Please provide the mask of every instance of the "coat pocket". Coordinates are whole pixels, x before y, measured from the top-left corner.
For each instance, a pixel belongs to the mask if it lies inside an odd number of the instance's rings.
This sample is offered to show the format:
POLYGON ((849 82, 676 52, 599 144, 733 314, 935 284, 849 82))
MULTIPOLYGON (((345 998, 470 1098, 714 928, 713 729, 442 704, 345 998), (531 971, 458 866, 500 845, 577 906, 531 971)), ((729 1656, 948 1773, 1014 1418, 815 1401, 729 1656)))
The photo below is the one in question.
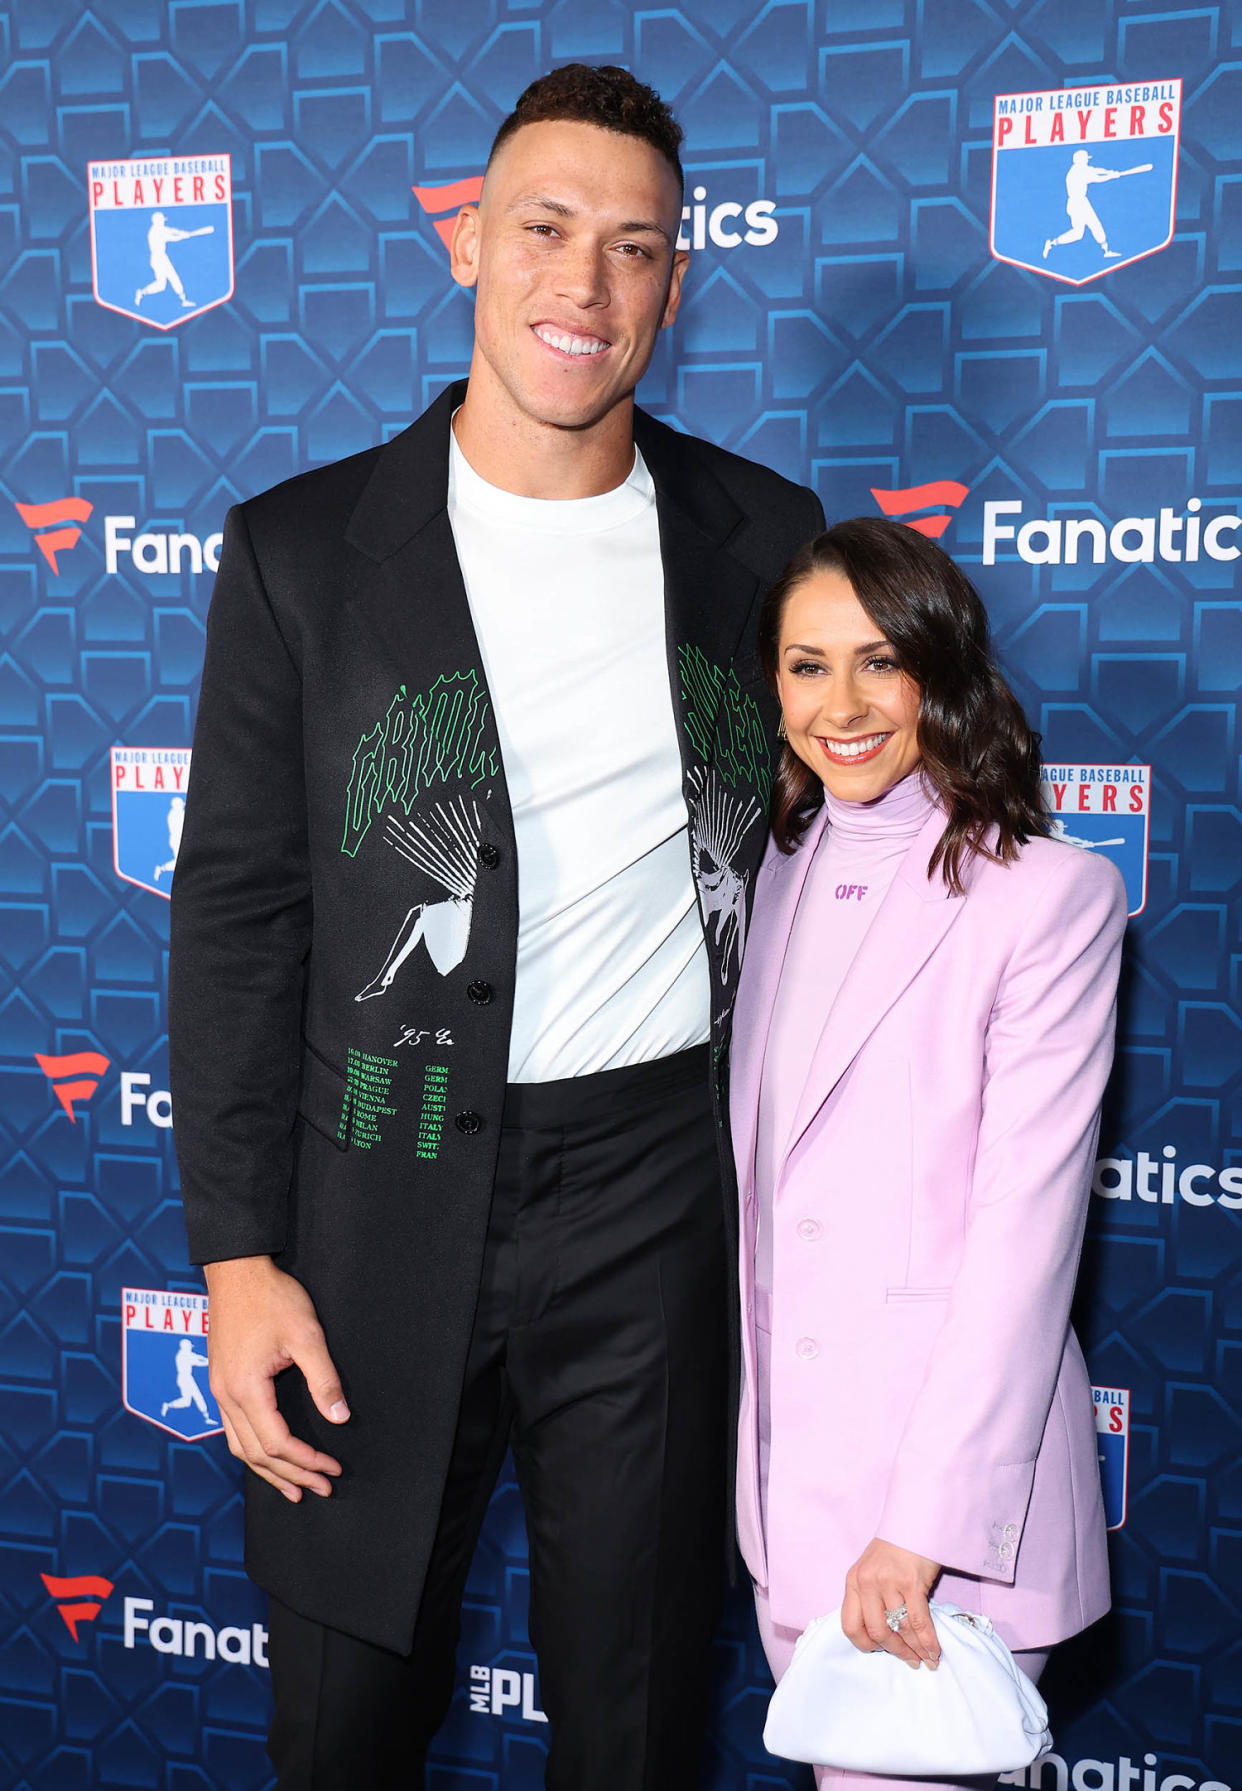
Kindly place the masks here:
POLYGON ((347 1148, 347 1136, 341 1125, 347 1087, 346 1078, 303 1039, 301 1081, 297 1112, 305 1122, 343 1151, 347 1148))
POLYGON ((899 1304, 915 1302, 947 1301, 952 1291, 950 1286, 927 1287, 923 1286, 892 1286, 885 1289, 886 1302, 890 1304, 899 1304))

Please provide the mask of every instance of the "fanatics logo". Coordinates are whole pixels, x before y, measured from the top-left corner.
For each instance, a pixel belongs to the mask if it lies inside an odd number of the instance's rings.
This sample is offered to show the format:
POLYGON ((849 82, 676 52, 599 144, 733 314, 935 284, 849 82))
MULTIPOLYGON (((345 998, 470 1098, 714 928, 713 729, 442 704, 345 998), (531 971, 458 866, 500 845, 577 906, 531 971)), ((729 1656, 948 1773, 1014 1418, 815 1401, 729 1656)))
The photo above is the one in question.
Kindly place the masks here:
POLYGON ((113 1589, 113 1582, 101 1576, 87 1575, 65 1578, 42 1573, 40 1577, 49 1595, 56 1601, 59 1612, 75 1643, 81 1640, 77 1627, 80 1622, 93 1621, 113 1589))
POLYGON ((952 519, 952 515, 944 513, 921 516, 912 513, 947 505, 951 511, 958 509, 969 493, 969 487, 954 480, 939 480, 909 488, 888 490, 871 487, 871 493, 885 517, 903 520, 908 527, 932 539, 939 539, 946 531, 952 519))
POLYGON ((433 217, 433 227, 447 248, 450 243, 457 214, 464 205, 478 203, 483 187, 483 175, 478 175, 440 186, 416 186, 412 189, 423 211, 433 217), (443 217, 436 217, 441 213, 448 213, 443 217))
POLYGON ((59 575, 57 555, 75 547, 81 536, 80 528, 68 525, 83 523, 90 518, 94 505, 78 497, 68 497, 43 504, 26 504, 18 502, 15 506, 22 520, 33 533, 35 542, 54 574, 59 575))
POLYGON ((76 1125, 75 1101, 89 1102, 95 1093, 100 1079, 108 1071, 110 1060, 98 1052, 88 1051, 65 1055, 35 1054, 35 1061, 52 1084, 57 1099, 72 1123, 76 1125))
POLYGON ((94 298, 103 306, 167 331, 232 298, 234 287, 231 162, 227 154, 90 162, 88 172, 94 298))
MULTIPOLYGON (((218 531, 202 537, 190 532, 146 529, 134 535, 136 516, 116 514, 104 516, 104 551, 106 571, 112 576, 128 570, 149 577, 218 571, 222 534, 218 531)), ((81 497, 69 497, 45 503, 15 503, 15 507, 53 573, 59 575, 58 555, 73 549, 82 538, 82 528, 73 525, 85 523, 93 513, 94 505, 81 497)))

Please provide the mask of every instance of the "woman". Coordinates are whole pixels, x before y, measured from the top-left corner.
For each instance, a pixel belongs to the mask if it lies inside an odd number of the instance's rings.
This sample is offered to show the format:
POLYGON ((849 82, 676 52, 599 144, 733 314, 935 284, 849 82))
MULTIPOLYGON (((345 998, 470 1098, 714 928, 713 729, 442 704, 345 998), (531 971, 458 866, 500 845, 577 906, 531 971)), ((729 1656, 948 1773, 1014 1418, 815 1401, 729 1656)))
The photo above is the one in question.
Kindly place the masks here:
MULTIPOLYGON (((840 1605, 844 1630, 859 1649, 886 1648, 917 1669, 939 1657, 927 1594, 985 1614, 1035 1677, 1050 1645, 1093 1622, 1109 1606, 1105 1538, 1089 1380, 1069 1319, 1103 1092, 1111 1061, 1118 960, 1127 903, 1114 866, 1047 835, 1035 738, 989 654, 987 616, 971 585, 935 544, 900 524, 862 518, 838 525, 802 548, 764 605, 760 648, 787 736, 773 798, 773 839, 759 876, 734 1026, 731 1110, 741 1196, 745 1382, 740 1423, 737 1521, 769 1660, 779 1677, 804 1626, 840 1605)), ((821 1769, 819 1784, 887 1783, 821 1769)))

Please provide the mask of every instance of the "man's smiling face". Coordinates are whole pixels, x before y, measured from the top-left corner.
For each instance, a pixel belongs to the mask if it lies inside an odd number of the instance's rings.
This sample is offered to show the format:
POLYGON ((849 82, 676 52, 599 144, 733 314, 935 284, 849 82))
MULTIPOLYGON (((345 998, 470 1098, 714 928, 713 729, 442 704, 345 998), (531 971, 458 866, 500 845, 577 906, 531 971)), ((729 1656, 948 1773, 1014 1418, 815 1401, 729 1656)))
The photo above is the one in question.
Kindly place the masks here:
POLYGON ((658 331, 674 321, 687 254, 674 248, 681 217, 681 193, 670 163, 644 140, 579 122, 554 121, 523 126, 501 146, 488 172, 481 201, 459 215, 452 242, 452 275, 460 284, 477 287, 472 392, 481 373, 492 397, 532 421, 564 429, 587 429, 629 398, 650 361, 658 331))

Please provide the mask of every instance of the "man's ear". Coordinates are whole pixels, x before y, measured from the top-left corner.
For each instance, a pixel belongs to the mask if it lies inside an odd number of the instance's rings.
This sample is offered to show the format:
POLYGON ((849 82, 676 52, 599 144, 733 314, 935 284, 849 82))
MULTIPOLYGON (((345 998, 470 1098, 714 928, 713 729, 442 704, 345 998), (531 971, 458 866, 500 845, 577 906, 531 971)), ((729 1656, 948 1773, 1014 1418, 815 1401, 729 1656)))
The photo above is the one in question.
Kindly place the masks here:
POLYGON ((666 329, 671 326, 678 312, 684 275, 690 259, 689 251, 675 250, 672 259, 668 292, 660 324, 660 329, 666 329))
POLYGON ((470 204, 462 207, 455 220, 449 242, 451 276, 457 284, 469 288, 478 282, 479 221, 477 204, 470 204))

